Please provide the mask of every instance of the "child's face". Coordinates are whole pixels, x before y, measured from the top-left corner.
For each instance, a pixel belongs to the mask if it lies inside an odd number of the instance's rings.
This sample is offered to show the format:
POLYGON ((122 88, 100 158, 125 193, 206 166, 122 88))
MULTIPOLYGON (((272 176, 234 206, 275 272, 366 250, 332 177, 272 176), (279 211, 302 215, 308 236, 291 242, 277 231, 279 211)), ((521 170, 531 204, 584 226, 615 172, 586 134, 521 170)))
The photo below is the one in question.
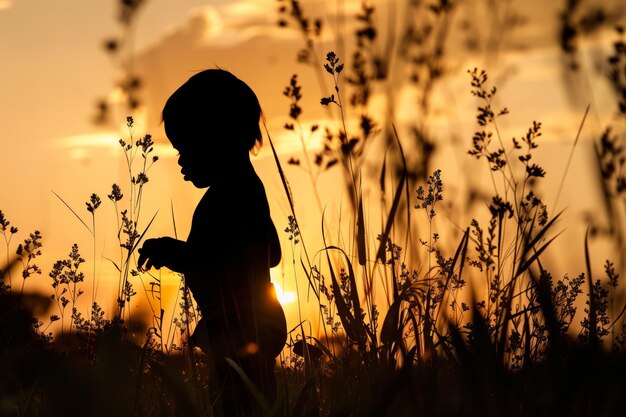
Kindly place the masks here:
POLYGON ((216 174, 220 172, 219 163, 219 158, 214 158, 218 151, 205 144, 212 139, 201 129, 195 129, 187 123, 183 124, 176 122, 165 123, 165 130, 166 134, 173 146, 178 152, 178 163, 181 167, 181 172, 184 176, 184 180, 192 182, 197 188, 205 188, 214 184, 218 179, 216 174))

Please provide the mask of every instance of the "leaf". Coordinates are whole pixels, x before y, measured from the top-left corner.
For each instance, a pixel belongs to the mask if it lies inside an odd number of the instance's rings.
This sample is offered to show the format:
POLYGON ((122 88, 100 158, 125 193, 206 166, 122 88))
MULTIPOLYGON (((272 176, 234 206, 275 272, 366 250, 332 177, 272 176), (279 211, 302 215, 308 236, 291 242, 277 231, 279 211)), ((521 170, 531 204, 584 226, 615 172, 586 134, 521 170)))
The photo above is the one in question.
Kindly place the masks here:
POLYGON ((348 324, 346 331, 350 331, 354 340, 358 343, 361 349, 365 350, 365 336, 368 334, 373 341, 375 337, 370 330, 364 323, 363 319, 354 271, 352 264, 349 257, 342 248, 330 245, 323 249, 327 254, 331 276, 333 292, 335 295, 335 300, 342 323, 344 327, 348 324), (343 254, 348 270, 348 277, 350 281, 351 295, 350 293, 353 310, 353 314, 345 302, 339 285, 332 267, 328 253, 331 250, 336 250, 343 254), (345 315, 345 321, 342 316, 345 315))
MULTIPOLYGON (((525 247, 521 259, 525 259, 528 253, 543 237, 547 232, 553 225, 563 212, 561 211, 552 218, 537 234, 525 247)), ((537 258, 541 252, 546 249, 549 244, 561 234, 559 233, 547 243, 538 251, 526 261, 521 264, 520 265, 517 272, 513 278, 515 278, 523 273, 537 258)))
POLYGON ((324 354, 323 350, 316 346, 308 343, 301 339, 295 342, 293 346, 293 353, 308 360, 315 360, 320 358, 324 354))
POLYGON ((382 344, 390 344, 396 341, 397 336, 401 333, 401 329, 398 328, 399 320, 399 316, 402 299, 398 297, 391 305, 388 310, 384 320, 381 330, 380 336, 382 344))
POLYGON ((326 346, 318 339, 312 336, 311 335, 311 339, 315 341, 316 345, 317 348, 321 349, 321 350, 328 358, 332 359, 335 357, 334 356, 326 346))
POLYGON ((364 341, 365 333, 360 322, 351 312, 344 299, 328 252, 331 249, 335 249, 335 247, 328 247, 323 249, 326 253, 329 266, 329 270, 331 275, 331 286, 333 291, 334 297, 333 299, 337 308, 337 313, 344 328, 349 338, 357 342, 360 348, 364 349, 364 341))
POLYGON ((402 193, 406 179, 406 171, 403 171, 402 176, 398 185, 395 192, 394 197, 393 203, 388 215, 385 228, 380 241, 379 248, 377 253, 376 260, 380 260, 385 263, 386 257, 385 253, 386 249, 386 244, 392 229, 395 220, 396 214, 402 195, 402 193))

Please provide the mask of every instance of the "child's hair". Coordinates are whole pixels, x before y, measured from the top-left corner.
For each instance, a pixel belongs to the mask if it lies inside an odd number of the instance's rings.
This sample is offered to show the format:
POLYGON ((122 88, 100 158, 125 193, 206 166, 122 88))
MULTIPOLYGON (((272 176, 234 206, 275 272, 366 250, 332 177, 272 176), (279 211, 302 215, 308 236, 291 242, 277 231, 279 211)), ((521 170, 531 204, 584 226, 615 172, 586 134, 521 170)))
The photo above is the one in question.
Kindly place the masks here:
POLYGON ((162 114, 162 119, 165 124, 171 121, 178 123, 185 123, 197 128, 200 122, 202 128, 207 128, 219 136, 219 140, 229 142, 211 145, 226 146, 240 150, 244 149, 248 151, 259 148, 262 144, 262 136, 259 124, 261 110, 259 102, 255 94, 249 86, 229 72, 221 69, 208 69, 194 75, 171 95, 165 104, 162 114))

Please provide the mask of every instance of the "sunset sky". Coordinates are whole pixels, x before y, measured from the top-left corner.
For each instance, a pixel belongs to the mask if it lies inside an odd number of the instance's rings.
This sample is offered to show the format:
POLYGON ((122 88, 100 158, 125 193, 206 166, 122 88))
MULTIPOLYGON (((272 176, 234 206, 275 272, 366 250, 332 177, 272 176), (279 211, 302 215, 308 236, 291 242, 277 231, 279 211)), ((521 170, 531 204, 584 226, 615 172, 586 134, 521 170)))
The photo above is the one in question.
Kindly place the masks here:
MULTIPOLYGON (((114 212, 107 196, 112 183, 128 184, 118 138, 126 138, 125 121, 126 111, 114 86, 120 67, 103 49, 104 40, 121 35, 116 0, 0 0, 0 179, 0 208, 12 223, 20 228, 19 241, 36 228, 44 234, 44 256, 39 262, 45 274, 38 280, 44 282, 54 260, 65 256, 74 242, 82 246, 85 257, 92 263, 91 236, 52 191, 58 194, 85 219, 89 219, 84 203, 94 191, 104 199, 98 217, 97 258, 98 275, 105 278, 110 268, 104 258, 116 250, 114 212), (95 126, 96 100, 104 96, 111 105, 112 123, 95 126)), ((583 212, 596 209, 600 195, 592 173, 591 142, 604 127, 612 122, 616 106, 608 84, 595 67, 611 51, 612 31, 599 32, 580 45, 582 73, 573 84, 567 84, 556 24, 565 1, 534 0, 523 2, 504 2, 523 18, 523 25, 508 32, 495 58, 479 51, 468 52, 459 38, 453 38, 448 50, 448 76, 436 86, 428 125, 431 133, 443 141, 434 163, 442 168, 444 181, 453 190, 462 188, 461 167, 474 163, 477 171, 486 167, 466 155, 475 124, 476 99, 470 95, 467 68, 486 67, 499 87, 498 100, 512 112, 502 123, 504 138, 523 135, 534 119, 544 122, 544 132, 538 159, 549 173, 544 188, 547 204, 551 205, 587 103, 592 106, 557 208, 550 213, 568 208, 561 227, 563 244, 553 258, 560 273, 578 274, 582 267, 583 212)), ((164 100, 183 82, 198 70, 217 66, 229 70, 248 83, 258 95, 283 164, 292 156, 302 158, 299 140, 281 127, 287 120, 289 102, 281 93, 295 72, 303 86, 303 124, 337 124, 319 103, 321 95, 313 68, 295 62, 298 51, 304 46, 300 32, 277 27, 277 2, 270 0, 148 0, 138 13, 134 34, 134 66, 142 81, 140 109, 136 112, 137 134, 153 133, 161 160, 155 165, 146 189, 144 225, 155 212, 159 214, 148 236, 173 235, 171 204, 179 237, 184 239, 189 229, 191 214, 202 192, 182 181, 173 151, 169 146, 159 119, 164 100)), ((286 266, 274 272, 274 278, 293 299, 296 286, 290 271, 290 243, 283 230, 287 225, 288 205, 268 145, 253 161, 266 187, 274 221, 281 237, 286 266)), ((320 53, 340 49, 338 36, 350 44, 360 1, 325 1, 302 1, 306 13, 323 18, 327 27, 318 46, 320 53)), ((308 176, 298 166, 286 168, 304 233, 316 250, 320 248, 320 215, 310 191, 308 176)), ((341 202, 341 175, 338 169, 320 175, 319 186, 331 225, 339 221, 341 202)), ((403 126, 415 118, 413 90, 406 83, 397 83, 394 118, 403 136, 403 126)), ((458 9, 454 23, 489 21, 484 2, 470 0, 458 9)), ((402 15, 405 1, 375 1, 380 22, 402 15)), ((374 95, 372 107, 386 112, 384 89, 374 95)), ((488 172, 476 175, 476 181, 488 187, 488 172)), ((298 322, 295 308, 288 307, 290 325, 298 322)), ((621 1, 604 1, 605 5, 618 7, 621 1)), ((318 148, 321 135, 309 145, 318 148)), ((371 205, 379 204, 372 193, 371 205)))

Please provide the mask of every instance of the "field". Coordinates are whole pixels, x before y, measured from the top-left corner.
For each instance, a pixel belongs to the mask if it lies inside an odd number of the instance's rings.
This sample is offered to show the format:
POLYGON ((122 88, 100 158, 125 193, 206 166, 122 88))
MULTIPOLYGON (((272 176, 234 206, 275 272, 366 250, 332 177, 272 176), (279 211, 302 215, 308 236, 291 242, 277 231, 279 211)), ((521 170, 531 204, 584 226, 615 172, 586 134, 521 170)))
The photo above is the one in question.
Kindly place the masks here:
MULTIPOLYGON (((290 245, 283 248, 284 264, 293 270, 287 278, 300 283, 297 325, 292 328, 275 370, 279 384, 278 401, 268 404, 245 374, 241 375, 263 416, 626 416, 626 302, 623 279, 626 265, 626 39, 623 16, 569 0, 558 23, 565 68, 581 77, 576 44, 592 33, 606 33, 610 52, 601 58, 602 72, 615 98, 610 125, 603 126, 592 143, 597 200, 591 218, 577 220, 587 231, 581 242, 568 242, 581 253, 583 269, 574 275, 559 272, 550 251, 558 244, 567 210, 558 205, 583 133, 588 127, 589 105, 578 122, 569 153, 562 156, 565 172, 548 172, 540 161, 545 160, 542 120, 535 120, 512 138, 503 132, 503 120, 511 116, 497 80, 483 68, 465 68, 465 88, 455 94, 474 96, 472 135, 451 143, 462 152, 466 162, 454 172, 466 182, 463 188, 452 187, 446 169, 436 166, 443 145, 428 125, 438 83, 444 82, 451 58, 446 50, 458 2, 440 1, 428 5, 414 0, 407 9, 415 18, 396 39, 395 55, 381 46, 384 31, 375 7, 363 3, 355 17, 356 29, 345 42, 353 42, 351 48, 323 50, 324 21, 309 17, 305 2, 278 0, 278 27, 302 32, 303 46, 282 95, 289 114, 280 136, 289 135, 302 149, 288 159, 275 150, 275 132, 262 123, 265 145, 271 151, 289 216, 272 220, 290 245), (322 92, 318 105, 326 115, 324 124, 310 124, 302 119, 308 110, 301 98, 314 87, 300 84, 299 70, 313 70, 322 92), (408 124, 395 122, 392 98, 402 75, 416 93, 415 115, 408 124), (295 172, 302 177, 317 220, 303 228, 290 177, 295 172), (329 214, 321 177, 333 171, 342 191, 341 212, 329 214), (383 111, 373 99, 382 90, 389 99, 383 111), (601 242, 611 248, 600 256, 593 242, 601 242), (543 184, 552 175, 557 186, 547 192, 543 184)), ((0 212, 0 231, 7 256, 0 256, 0 416, 212 416, 219 393, 211 385, 211 360, 188 339, 200 316, 182 275, 175 298, 178 309, 166 313, 161 276, 137 268, 137 251, 149 235, 154 217, 145 216, 144 197, 154 185, 148 177, 159 160, 151 134, 138 131, 130 115, 119 148, 129 173, 125 184, 113 184, 107 196, 92 195, 79 210, 57 194, 58 201, 93 239, 91 246, 73 244, 66 257, 47 267, 37 263, 44 250, 41 231, 26 233, 11 223, 10 213, 0 212), (114 206, 117 242, 112 254, 97 253, 98 219, 105 204, 114 206), (98 298, 97 260, 113 267, 118 280, 115 301, 98 298), (132 304, 144 296, 152 318, 146 323, 136 316, 132 304), (35 279, 49 282, 46 293, 25 291, 25 284, 35 279)), ((503 37, 510 22, 495 20, 503 37)))

